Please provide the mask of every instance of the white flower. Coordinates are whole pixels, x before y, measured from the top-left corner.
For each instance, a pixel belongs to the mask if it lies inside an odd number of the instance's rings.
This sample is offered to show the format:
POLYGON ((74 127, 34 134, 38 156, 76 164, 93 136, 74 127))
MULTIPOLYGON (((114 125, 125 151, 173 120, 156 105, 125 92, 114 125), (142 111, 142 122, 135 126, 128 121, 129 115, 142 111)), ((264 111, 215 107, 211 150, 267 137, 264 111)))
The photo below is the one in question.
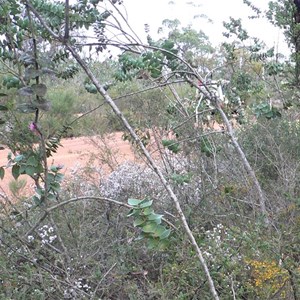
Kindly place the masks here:
POLYGON ((27 237, 28 242, 30 242, 34 241, 34 236, 30 235, 27 237))

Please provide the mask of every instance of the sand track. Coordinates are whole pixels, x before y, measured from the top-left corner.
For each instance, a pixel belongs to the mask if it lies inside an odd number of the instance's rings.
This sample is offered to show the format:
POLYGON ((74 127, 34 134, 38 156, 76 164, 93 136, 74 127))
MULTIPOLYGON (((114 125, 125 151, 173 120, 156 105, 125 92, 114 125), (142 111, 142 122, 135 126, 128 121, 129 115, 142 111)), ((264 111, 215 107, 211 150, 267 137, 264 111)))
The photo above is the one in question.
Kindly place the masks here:
MULTIPOLYGON (((94 157, 100 156, 105 144, 115 155, 116 163, 120 163, 127 160, 134 160, 134 156, 130 144, 122 139, 122 132, 118 132, 105 137, 105 142, 97 137, 89 138, 85 137, 65 139, 61 141, 63 147, 59 147, 58 152, 48 159, 48 164, 61 164, 65 167, 61 170, 67 176, 77 168, 85 167, 90 160, 90 159, 94 154, 94 157)), ((11 174, 11 169, 7 167, 4 180, 0 180, 0 192, 1 189, 7 193, 9 192, 9 183, 14 180, 11 174)), ((5 166, 7 163, 7 156, 9 152, 8 150, 0 150, 0 166, 5 166)), ((29 186, 30 186, 32 182, 28 176, 23 176, 26 180, 29 186)), ((101 168, 101 165, 97 166, 101 168)))

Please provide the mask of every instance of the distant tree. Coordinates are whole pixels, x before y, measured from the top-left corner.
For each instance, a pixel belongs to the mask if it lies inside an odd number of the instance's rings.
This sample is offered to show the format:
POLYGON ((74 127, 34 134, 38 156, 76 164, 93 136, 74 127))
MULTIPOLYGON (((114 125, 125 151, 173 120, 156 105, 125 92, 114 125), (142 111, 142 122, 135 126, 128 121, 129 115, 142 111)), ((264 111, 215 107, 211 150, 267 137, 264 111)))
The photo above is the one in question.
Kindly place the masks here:
POLYGON ((295 74, 295 83, 298 87, 300 83, 300 6, 298 0, 281 0, 277 1, 269 1, 269 8, 266 14, 271 23, 283 30, 285 36, 289 46, 290 46, 293 53, 292 57, 295 64, 294 72, 295 74))

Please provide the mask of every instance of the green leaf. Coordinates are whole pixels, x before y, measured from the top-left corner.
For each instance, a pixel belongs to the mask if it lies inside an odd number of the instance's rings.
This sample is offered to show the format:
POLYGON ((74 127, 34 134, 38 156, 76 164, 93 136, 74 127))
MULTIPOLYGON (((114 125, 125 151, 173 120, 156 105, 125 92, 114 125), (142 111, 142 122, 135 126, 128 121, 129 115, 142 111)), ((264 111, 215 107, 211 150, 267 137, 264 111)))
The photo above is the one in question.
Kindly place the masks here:
POLYGON ((163 233, 160 234, 159 238, 162 240, 167 238, 167 236, 168 238, 171 232, 171 230, 170 229, 166 229, 163 233))
POLYGON ((148 220, 150 221, 154 221, 158 224, 162 223, 161 222, 161 218, 162 220, 163 215, 158 215, 160 214, 151 213, 153 214, 148 215, 148 220))
POLYGON ((32 101, 32 106, 35 106, 33 107, 38 108, 44 111, 49 111, 51 108, 51 102, 46 99, 40 97, 39 100, 40 101, 32 101))
POLYGON ((47 199, 51 201, 55 201, 57 199, 55 195, 51 193, 48 193, 47 198, 47 199))
POLYGON ((20 171, 20 166, 18 165, 13 165, 12 170, 12 174, 15 180, 17 180, 20 174, 19 169, 20 171))
POLYGON ((64 176, 65 175, 61 173, 57 173, 55 179, 56 177, 56 181, 58 182, 61 182, 63 180, 64 176))
POLYGON ((26 169, 27 165, 25 164, 19 165, 20 169, 19 170, 19 174, 26 174, 26 169))
POLYGON ((2 105, 0 105, 0 111, 8 111, 8 108, 6 106, 2 105))
POLYGON ((165 250, 169 245, 169 241, 166 239, 162 239, 164 240, 159 240, 158 246, 157 249, 160 250, 165 250))
POLYGON ((139 241, 145 239, 147 236, 148 235, 142 232, 141 233, 136 239, 135 237, 135 241, 139 241))
POLYGON ((50 182, 50 187, 53 191, 58 192, 60 191, 60 187, 61 188, 59 183, 57 182, 52 182, 51 184, 50 182))
POLYGON ((17 105, 16 109, 22 113, 32 113, 36 111, 36 106, 33 105, 28 103, 23 103, 18 105, 17 105))
POLYGON ((139 214, 139 210, 135 209, 131 209, 127 215, 127 217, 129 217, 134 216, 139 214))
POLYGON ((56 173, 58 171, 58 167, 54 165, 53 164, 50 168, 51 171, 56 173))
POLYGON ((160 225, 158 225, 154 222, 148 222, 143 226, 142 227, 142 231, 146 233, 153 233, 158 229, 156 228, 160 225))
POLYGON ((41 73, 40 71, 35 69, 34 67, 29 67, 25 69, 25 80, 30 80, 35 78, 39 76, 41 73))
POLYGON ((44 190, 41 188, 36 188, 36 190, 35 190, 38 195, 41 196, 44 194, 44 190))
POLYGON ((140 203, 139 207, 142 208, 150 207, 152 205, 153 201, 154 200, 144 200, 140 203))
POLYGON ((25 155, 17 155, 14 159, 15 162, 19 162, 23 160, 24 156, 25 155))
POLYGON ((7 89, 14 88, 18 88, 20 83, 20 81, 17 77, 13 76, 9 76, 5 77, 3 81, 3 85, 7 87, 7 89))
POLYGON ((152 214, 154 212, 153 208, 149 207, 148 207, 144 209, 143 209, 142 213, 144 213, 142 214, 146 216, 152 214))
POLYGON ((45 96, 45 95, 47 91, 47 86, 44 84, 33 84, 31 87, 33 91, 36 95, 41 97, 45 96))
POLYGON ((144 201, 145 200, 133 199, 128 199, 128 204, 132 206, 136 206, 140 204, 140 203, 144 201))
POLYGON ((157 239, 152 239, 152 238, 148 240, 148 248, 150 249, 154 249, 158 248, 160 241, 157 239))
POLYGON ((153 230, 153 235, 156 237, 160 237, 166 230, 164 226, 160 225, 156 225, 156 227, 154 231, 153 230))
POLYGON ((36 167, 30 166, 26 166, 25 173, 30 176, 35 176, 33 175, 37 173, 36 167))
POLYGON ((27 165, 28 165, 32 166, 37 167, 39 163, 39 160, 34 156, 30 156, 28 160, 27 161, 27 165))
POLYGON ((84 86, 87 92, 94 94, 97 94, 98 91, 95 85, 94 84, 90 84, 86 83, 84 86))
POLYGON ((162 145, 167 148, 171 151, 176 154, 181 150, 180 147, 179 143, 174 140, 162 140, 162 145))
POLYGON ((134 222, 134 224, 133 222, 134 227, 138 227, 142 225, 142 224, 146 222, 146 219, 141 217, 138 217, 134 222))
POLYGON ((55 175, 52 173, 48 173, 47 176, 47 182, 49 185, 53 182, 55 181, 55 175))
POLYGON ((2 167, 0 167, 0 179, 2 180, 4 177, 5 173, 5 169, 2 167))
POLYGON ((44 172, 44 169, 41 163, 40 162, 36 168, 36 173, 38 173, 39 174, 44 172))
POLYGON ((176 184, 181 185, 185 183, 189 183, 190 182, 191 174, 182 174, 184 175, 175 173, 170 176, 170 180, 171 178, 176 184))
POLYGON ((32 199, 34 203, 38 206, 40 205, 42 201, 41 200, 39 197, 35 196, 33 196, 32 199))
POLYGON ((21 88, 18 90, 18 94, 23 97, 30 96, 32 96, 34 92, 32 88, 30 87, 24 87, 22 88, 21 88))

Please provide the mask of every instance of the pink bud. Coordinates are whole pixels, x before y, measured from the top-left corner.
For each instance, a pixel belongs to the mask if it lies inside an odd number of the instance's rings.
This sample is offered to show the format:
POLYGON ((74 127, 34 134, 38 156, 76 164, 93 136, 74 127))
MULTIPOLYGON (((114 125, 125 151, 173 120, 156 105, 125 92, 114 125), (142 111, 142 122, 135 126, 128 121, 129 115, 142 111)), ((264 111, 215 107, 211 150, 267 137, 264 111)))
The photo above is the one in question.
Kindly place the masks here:
POLYGON ((36 123, 32 122, 29 124, 29 130, 33 132, 37 130, 37 126, 36 123))

